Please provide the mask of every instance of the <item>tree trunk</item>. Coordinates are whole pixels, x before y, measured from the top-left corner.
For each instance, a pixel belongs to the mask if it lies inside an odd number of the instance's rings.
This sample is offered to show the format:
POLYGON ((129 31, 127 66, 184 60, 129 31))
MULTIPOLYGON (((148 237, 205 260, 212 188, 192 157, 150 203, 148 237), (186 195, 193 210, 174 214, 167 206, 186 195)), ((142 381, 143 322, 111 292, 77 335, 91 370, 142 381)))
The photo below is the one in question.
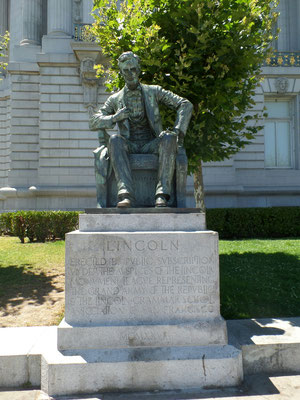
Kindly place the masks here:
POLYGON ((200 162, 197 169, 194 173, 194 195, 196 204, 196 208, 200 208, 202 212, 205 212, 204 192, 203 180, 202 167, 202 162, 200 162))

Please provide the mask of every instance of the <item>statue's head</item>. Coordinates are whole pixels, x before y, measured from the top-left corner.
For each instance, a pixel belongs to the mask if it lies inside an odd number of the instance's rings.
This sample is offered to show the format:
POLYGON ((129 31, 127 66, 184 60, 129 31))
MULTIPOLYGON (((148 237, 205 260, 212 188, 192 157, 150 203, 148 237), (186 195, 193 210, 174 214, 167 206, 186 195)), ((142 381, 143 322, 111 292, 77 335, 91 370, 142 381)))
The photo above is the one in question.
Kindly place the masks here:
POLYGON ((129 89, 133 90, 138 86, 139 82, 139 77, 141 70, 140 65, 140 61, 139 57, 129 50, 128 52, 124 52, 118 59, 118 63, 120 71, 129 89))

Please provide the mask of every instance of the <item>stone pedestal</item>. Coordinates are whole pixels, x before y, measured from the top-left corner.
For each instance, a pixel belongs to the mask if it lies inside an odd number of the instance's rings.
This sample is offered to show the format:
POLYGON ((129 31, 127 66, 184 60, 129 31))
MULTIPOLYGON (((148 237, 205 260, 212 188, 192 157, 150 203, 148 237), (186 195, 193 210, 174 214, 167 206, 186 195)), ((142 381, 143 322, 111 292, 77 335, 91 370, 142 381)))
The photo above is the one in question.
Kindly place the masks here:
POLYGON ((205 216, 196 210, 180 209, 136 209, 123 211, 103 209, 101 214, 81 214, 79 231, 68 233, 66 240, 66 302, 65 319, 58 328, 58 354, 44 354, 42 366, 42 389, 52 395, 60 395, 103 391, 160 390, 232 386, 237 385, 242 381, 242 367, 241 352, 227 343, 226 323, 220 315, 219 292, 218 233, 205 230, 205 216))

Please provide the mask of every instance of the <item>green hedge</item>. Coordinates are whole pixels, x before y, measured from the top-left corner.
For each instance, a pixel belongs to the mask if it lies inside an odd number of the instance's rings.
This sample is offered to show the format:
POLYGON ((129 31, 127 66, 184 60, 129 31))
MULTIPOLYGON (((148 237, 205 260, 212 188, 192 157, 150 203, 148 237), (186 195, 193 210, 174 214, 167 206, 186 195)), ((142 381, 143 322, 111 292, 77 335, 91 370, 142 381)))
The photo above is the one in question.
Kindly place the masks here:
POLYGON ((17 236, 23 244, 26 236, 30 241, 45 242, 46 240, 65 239, 65 233, 78 229, 78 218, 79 212, 59 211, 20 211, 14 212, 0 214, 0 233, 3 234, 17 236))
MULTIPOLYGON (((218 232, 220 239, 266 238, 300 237, 300 207, 271 207, 269 208, 239 208, 207 209, 206 216, 207 224, 207 228, 218 232)), ((18 236, 23 243, 26 236, 31 241, 35 241, 44 242, 45 240, 64 239, 66 233, 78 229, 78 218, 79 212, 57 211, 20 211, 0 214, 0 234, 18 236)))
POLYGON ((219 232, 219 238, 224 239, 263 238, 300 237, 300 207, 272 207, 268 208, 240 208, 208 209, 206 217, 207 221, 207 228, 219 232))

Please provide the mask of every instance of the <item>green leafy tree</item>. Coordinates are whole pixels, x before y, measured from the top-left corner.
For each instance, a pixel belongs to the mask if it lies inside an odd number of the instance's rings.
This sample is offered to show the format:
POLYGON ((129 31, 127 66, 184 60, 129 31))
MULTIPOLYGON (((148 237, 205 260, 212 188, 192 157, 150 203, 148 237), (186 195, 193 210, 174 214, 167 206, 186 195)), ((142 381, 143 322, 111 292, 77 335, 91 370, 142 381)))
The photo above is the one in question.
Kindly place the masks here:
MULTIPOLYGON (((5 70, 7 66, 7 55, 9 40, 9 34, 7 31, 4 36, 0 35, 0 71, 3 70, 5 70)), ((1 77, 0 79, 1 81, 1 77)))
MULTIPOLYGON (((247 111, 254 106, 253 95, 259 80, 260 68, 270 49, 270 44, 273 39, 272 28, 276 17, 274 0, 128 0, 118 5, 118 0, 94 0, 94 22, 92 32, 103 51, 110 61, 110 70, 105 72, 103 66, 98 65, 98 74, 106 74, 107 79, 106 83, 109 90, 120 89, 124 83, 118 72, 117 58, 125 51, 131 50, 140 56, 142 63, 142 82, 158 84, 190 100, 194 106, 194 113, 184 142, 189 162, 189 172, 194 173, 196 205, 204 208, 201 161, 219 161, 230 157, 251 141, 260 128, 256 122, 261 116, 247 111)), ((171 116, 166 114, 165 123, 171 127, 171 116)))

